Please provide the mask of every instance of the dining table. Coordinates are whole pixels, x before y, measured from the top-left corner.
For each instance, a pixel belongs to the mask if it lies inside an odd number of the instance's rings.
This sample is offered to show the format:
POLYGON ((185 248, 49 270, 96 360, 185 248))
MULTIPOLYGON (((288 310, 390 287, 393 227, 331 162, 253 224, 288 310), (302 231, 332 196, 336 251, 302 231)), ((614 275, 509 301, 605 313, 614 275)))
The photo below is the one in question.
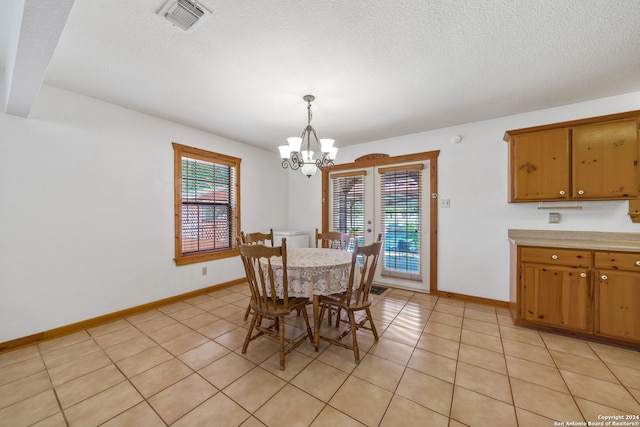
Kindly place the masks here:
MULTIPOLYGON (((287 250, 287 262, 288 296, 293 297, 306 297, 313 301, 314 337, 314 345, 316 352, 319 347, 320 336, 319 301, 319 296, 338 293, 346 291, 349 284, 349 277, 352 260, 352 253, 344 250, 324 248, 292 248, 287 250)), ((282 258, 274 258, 270 260, 274 269, 276 292, 281 299, 284 295, 282 283, 282 258)))

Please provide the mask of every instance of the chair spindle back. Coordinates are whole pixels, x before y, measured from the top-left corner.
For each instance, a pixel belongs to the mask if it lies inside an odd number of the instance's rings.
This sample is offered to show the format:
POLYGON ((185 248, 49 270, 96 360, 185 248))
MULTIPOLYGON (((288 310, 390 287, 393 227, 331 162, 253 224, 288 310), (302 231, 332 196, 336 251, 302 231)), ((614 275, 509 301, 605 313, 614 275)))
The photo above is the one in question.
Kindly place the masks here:
POLYGON ((241 243, 238 238, 238 245, 246 276, 251 292, 251 297, 255 306, 259 311, 266 312, 275 310, 278 300, 284 303, 284 308, 288 307, 288 283, 287 272, 286 239, 282 239, 282 246, 271 247, 260 244, 241 243), (277 274, 282 275, 282 295, 279 299, 276 287, 277 274), (278 268, 278 274, 276 272, 272 263, 272 257, 277 257, 281 258, 282 266, 278 268))
POLYGON ((333 249, 348 250, 350 244, 351 238, 351 233, 344 233, 336 231, 332 231, 320 233, 316 227, 316 248, 324 247, 333 249))
POLYGON ((369 297, 371 288, 383 242, 379 240, 369 245, 359 246, 356 240, 354 249, 352 255, 352 262, 349 281, 350 285, 347 290, 347 294, 346 301, 353 301, 358 305, 367 301, 369 297), (357 260, 362 259, 362 266, 357 260), (353 300, 354 292, 356 298, 353 300))
POLYGON ((240 236, 241 238, 241 242, 243 243, 262 244, 266 244, 266 241, 269 241, 272 247, 275 243, 274 238, 273 228, 272 230, 271 228, 269 233, 256 232, 248 233, 241 232, 240 236))

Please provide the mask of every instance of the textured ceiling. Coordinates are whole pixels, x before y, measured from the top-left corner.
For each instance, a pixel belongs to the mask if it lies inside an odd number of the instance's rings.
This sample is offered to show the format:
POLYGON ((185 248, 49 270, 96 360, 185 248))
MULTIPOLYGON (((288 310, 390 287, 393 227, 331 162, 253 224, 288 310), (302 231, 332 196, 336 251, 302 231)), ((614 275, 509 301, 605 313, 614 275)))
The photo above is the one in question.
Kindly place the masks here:
POLYGON ((155 14, 166 0, 75 0, 44 78, 46 83, 274 151, 289 136, 298 136, 306 124, 306 104, 301 97, 308 93, 315 95, 313 123, 320 137, 335 138, 337 147, 640 90, 640 0, 529 0, 321 1, 293 0, 271 1, 199 0, 213 15, 192 32, 183 32, 155 14))

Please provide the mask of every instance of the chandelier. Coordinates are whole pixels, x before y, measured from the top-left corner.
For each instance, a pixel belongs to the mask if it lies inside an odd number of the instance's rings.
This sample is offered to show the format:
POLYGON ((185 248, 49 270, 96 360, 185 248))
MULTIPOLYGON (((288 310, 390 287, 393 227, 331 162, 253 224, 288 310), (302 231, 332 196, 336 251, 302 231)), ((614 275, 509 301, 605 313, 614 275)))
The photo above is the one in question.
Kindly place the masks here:
POLYGON ((286 169, 289 168, 296 170, 300 169, 302 173, 309 178, 317 172, 317 169, 325 170, 333 167, 338 148, 333 147, 334 139, 318 139, 315 129, 311 125, 312 116, 311 103, 316 98, 312 95, 305 95, 302 99, 308 103, 307 109, 308 111, 308 124, 304 129, 300 137, 289 137, 287 140, 289 145, 283 145, 278 147, 282 160, 282 167, 286 169), (313 135, 316 145, 320 146, 321 150, 321 157, 317 159, 313 159, 314 153, 311 149, 311 135, 313 135), (301 149, 306 138, 306 151, 301 149))

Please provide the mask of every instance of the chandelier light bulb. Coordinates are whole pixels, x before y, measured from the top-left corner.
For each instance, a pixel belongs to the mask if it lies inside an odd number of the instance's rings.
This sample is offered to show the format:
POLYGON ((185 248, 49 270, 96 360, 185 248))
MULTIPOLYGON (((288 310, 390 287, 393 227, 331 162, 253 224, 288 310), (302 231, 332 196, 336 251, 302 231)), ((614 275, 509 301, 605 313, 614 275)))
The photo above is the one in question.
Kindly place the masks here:
POLYGON ((280 145, 282 146, 278 146, 279 151, 282 159, 287 159, 290 157, 291 153, 291 149, 289 145, 280 145))
POLYGON ((320 139, 321 150, 323 154, 331 152, 331 150, 335 141, 332 139, 320 139))
POLYGON ((314 175, 317 171, 317 167, 316 167, 315 163, 305 163, 300 169, 303 175, 307 176, 309 178, 314 175))
POLYGON ((298 137, 288 137, 287 140, 289 144, 290 150, 292 152, 300 152, 301 145, 302 141, 302 138, 298 137))

